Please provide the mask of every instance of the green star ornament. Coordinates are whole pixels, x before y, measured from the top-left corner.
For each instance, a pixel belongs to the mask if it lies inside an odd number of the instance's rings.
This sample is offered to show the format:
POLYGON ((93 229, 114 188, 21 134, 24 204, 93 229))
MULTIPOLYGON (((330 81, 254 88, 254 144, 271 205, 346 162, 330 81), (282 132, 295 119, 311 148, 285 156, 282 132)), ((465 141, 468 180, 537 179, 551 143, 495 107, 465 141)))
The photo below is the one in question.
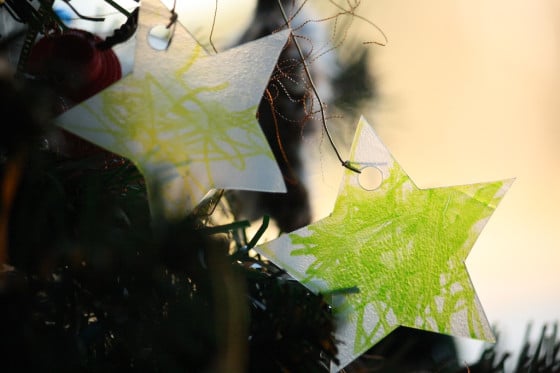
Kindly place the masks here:
POLYGON ((159 33, 171 32, 172 38, 167 49, 159 50, 149 46, 150 30, 159 25, 166 25, 169 21, 170 11, 158 0, 141 0, 136 43, 135 63, 132 73, 96 95, 59 116, 56 121, 63 128, 97 145, 131 160, 143 174, 147 185, 152 214, 169 218, 179 218, 191 212, 211 189, 240 189, 273 192, 287 192, 282 175, 273 154, 256 118, 257 108, 277 60, 289 37, 289 29, 210 57, 182 26, 159 27, 159 33))
POLYGON ((336 337, 339 341, 339 365, 333 364, 330 370, 338 371, 382 339, 400 325, 435 332, 492 341, 494 337, 469 277, 464 262, 482 229, 513 180, 428 189, 419 189, 394 159, 365 119, 361 117, 351 150, 351 163, 362 171, 362 175, 346 169, 335 206, 331 215, 311 225, 287 234, 256 248, 259 253, 264 255, 314 292, 333 295, 331 299, 337 319, 336 337), (361 178, 371 170, 378 172, 382 183, 373 190, 367 190, 367 181, 361 178), (341 289, 357 289, 358 291, 342 294, 341 289))

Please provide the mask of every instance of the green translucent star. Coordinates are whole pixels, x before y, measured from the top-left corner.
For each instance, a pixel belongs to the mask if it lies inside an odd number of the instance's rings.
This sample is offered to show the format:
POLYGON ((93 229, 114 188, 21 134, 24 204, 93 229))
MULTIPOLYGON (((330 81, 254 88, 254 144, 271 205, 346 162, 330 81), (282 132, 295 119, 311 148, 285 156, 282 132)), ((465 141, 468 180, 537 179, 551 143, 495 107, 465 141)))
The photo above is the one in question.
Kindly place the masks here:
POLYGON ((134 162, 145 177, 152 210, 169 217, 180 217, 190 212, 211 188, 240 189, 276 192, 286 192, 282 175, 273 154, 256 118, 257 108, 279 55, 289 36, 289 31, 280 32, 216 55, 208 56, 183 27, 177 25, 170 47, 165 50, 154 50, 148 43, 148 35, 153 26, 168 23, 169 11, 157 0, 143 0, 140 7, 139 26, 136 38, 136 52, 134 69, 131 74, 57 118, 58 124, 69 131, 134 162))
POLYGON ((382 173, 382 182, 376 190, 365 190, 360 175, 346 170, 335 207, 331 215, 309 226, 283 236, 256 249, 315 292, 330 293, 342 289, 358 287, 359 293, 333 297, 333 305, 339 319, 337 337, 343 342, 339 347, 340 365, 332 368, 338 370, 367 350, 400 325, 431 331, 492 341, 493 335, 468 275, 464 262, 482 229, 513 180, 420 190, 394 160, 363 117, 359 124, 351 153, 352 164, 364 169, 373 167, 382 173))

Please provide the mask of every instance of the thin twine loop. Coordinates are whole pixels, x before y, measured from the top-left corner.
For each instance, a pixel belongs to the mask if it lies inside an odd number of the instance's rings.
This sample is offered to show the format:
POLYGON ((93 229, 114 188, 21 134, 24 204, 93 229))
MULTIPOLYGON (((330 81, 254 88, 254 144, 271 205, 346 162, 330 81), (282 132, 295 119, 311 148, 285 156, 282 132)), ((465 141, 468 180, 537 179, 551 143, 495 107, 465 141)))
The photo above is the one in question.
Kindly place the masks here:
POLYGON ((178 15, 175 11, 176 5, 176 0, 174 0, 173 5, 173 6, 170 11, 170 13, 171 13, 169 22, 166 26, 167 30, 168 29, 176 23, 178 19, 178 15))
POLYGON ((214 32, 217 15, 218 7, 218 0, 215 0, 214 14, 213 18, 210 32, 209 37, 209 42, 215 54, 216 53, 217 55, 218 51, 213 42, 213 34, 214 32))
POLYGON ((168 24, 166 25, 166 29, 170 30, 170 35, 169 39, 167 43, 166 49, 168 49, 173 39, 175 32, 176 24, 178 19, 178 15, 175 11, 176 5, 177 0, 174 0, 172 8, 170 10, 170 16, 168 24))
MULTIPOLYGON (((323 104, 317 89, 314 83, 312 78, 303 53, 299 44, 292 33, 292 39, 299 55, 301 59, 304 70, 314 95, 318 101, 320 109, 322 125, 329 141, 338 159, 342 166, 352 171, 358 173, 362 173, 359 169, 353 166, 349 160, 343 160, 337 148, 331 135, 326 122, 326 118, 323 104)), ((291 29, 291 25, 281 1, 282 0, 278 0, 277 2, 281 11, 282 15, 287 27, 291 29)))

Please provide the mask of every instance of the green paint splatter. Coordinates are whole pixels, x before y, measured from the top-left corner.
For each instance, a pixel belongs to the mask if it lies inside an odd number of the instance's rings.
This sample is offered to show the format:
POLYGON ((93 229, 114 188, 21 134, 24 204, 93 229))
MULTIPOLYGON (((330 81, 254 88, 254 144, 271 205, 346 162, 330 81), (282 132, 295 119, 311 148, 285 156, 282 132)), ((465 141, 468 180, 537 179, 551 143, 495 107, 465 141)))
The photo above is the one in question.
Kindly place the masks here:
MULTIPOLYGON (((490 217, 499 198, 498 193, 505 183, 498 182, 422 190, 417 188, 396 162, 390 170, 390 175, 376 191, 367 191, 347 183, 338 200, 332 215, 308 227, 311 235, 290 234, 293 246, 292 256, 312 256, 316 258, 299 280, 308 285, 318 281, 326 284, 327 290, 358 286, 361 292, 346 297, 346 302, 336 310, 340 313, 357 315, 356 324, 355 350, 357 354, 366 350, 399 325, 452 334, 455 315, 463 313, 468 321, 471 337, 479 337, 484 331, 485 317, 480 314, 476 304, 476 296, 465 267, 464 261, 480 232, 483 224, 490 217), (373 318, 373 324, 364 320, 373 318)), ((345 178, 356 177, 350 171, 345 178)))

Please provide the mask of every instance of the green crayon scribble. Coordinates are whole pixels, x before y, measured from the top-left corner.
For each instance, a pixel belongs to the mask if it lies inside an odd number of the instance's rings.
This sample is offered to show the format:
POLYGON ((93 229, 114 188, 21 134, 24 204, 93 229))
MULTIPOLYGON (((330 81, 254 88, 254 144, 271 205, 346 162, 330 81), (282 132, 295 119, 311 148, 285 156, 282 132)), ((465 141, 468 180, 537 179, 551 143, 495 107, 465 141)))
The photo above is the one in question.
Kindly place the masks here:
MULTIPOLYGON (((467 317, 470 336, 492 338, 485 334, 485 319, 476 306, 475 293, 469 278, 464 262, 484 223, 490 216, 501 197, 498 192, 504 185, 503 181, 462 186, 419 190, 400 167, 394 162, 389 176, 376 191, 367 191, 357 186, 347 185, 340 195, 332 215, 308 227, 311 235, 290 234, 293 246, 292 256, 314 256, 314 261, 298 279, 309 286, 313 282, 322 282, 327 289, 359 287, 359 293, 346 296, 345 303, 336 309, 339 314, 357 315, 356 324, 355 353, 362 353, 400 325, 452 334, 454 316, 462 312, 467 317), (376 318, 375 326, 364 324, 364 318, 373 314, 376 318)), ((352 173, 348 171, 345 178, 352 177, 352 173)))
MULTIPOLYGON (((167 71, 157 76, 147 73, 143 80, 131 76, 125 88, 104 91, 100 93, 103 104, 103 111, 99 113, 85 105, 85 109, 101 124, 98 129, 88 129, 88 131, 102 133, 110 137, 109 149, 130 158, 144 172, 147 166, 160 165, 163 171, 158 179, 165 182, 166 167, 171 178, 178 174, 186 178, 184 185, 185 189, 196 188, 202 193, 206 192, 207 185, 201 185, 195 175, 190 174, 190 167, 195 161, 204 164, 211 186, 214 185, 213 174, 219 171, 211 169, 214 162, 225 162, 240 171, 245 171, 247 158, 262 156, 275 160, 255 118, 256 105, 240 111, 231 111, 220 102, 219 92, 224 90, 230 85, 227 81, 214 86, 192 87, 184 76, 201 54, 194 52, 184 65, 175 71, 167 71)), ((187 194, 194 195, 191 189, 187 194)))

